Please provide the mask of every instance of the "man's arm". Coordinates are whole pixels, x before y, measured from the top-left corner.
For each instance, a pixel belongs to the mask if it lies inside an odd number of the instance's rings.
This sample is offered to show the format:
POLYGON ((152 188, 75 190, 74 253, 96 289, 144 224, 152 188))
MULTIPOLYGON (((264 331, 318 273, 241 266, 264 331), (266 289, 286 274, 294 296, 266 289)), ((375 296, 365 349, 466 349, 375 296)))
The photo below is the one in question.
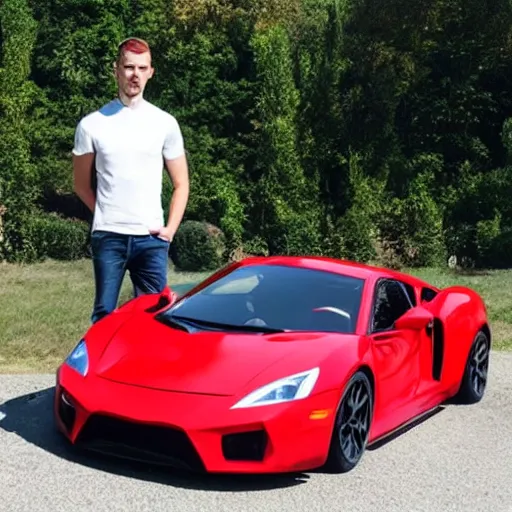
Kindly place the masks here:
POLYGON ((84 125, 84 119, 78 125, 75 132, 73 154, 73 175, 74 191, 91 212, 94 212, 96 200, 96 194, 92 184, 93 171, 94 169, 95 155, 93 139, 84 125))
POLYGON ((96 197, 95 191, 92 187, 92 180, 94 165, 95 153, 88 153, 78 156, 73 154, 73 175, 74 191, 91 212, 94 212, 96 197))
POLYGON ((152 232, 169 241, 172 241, 181 223, 188 202, 189 194, 189 178, 188 165, 183 138, 180 127, 175 117, 169 116, 166 136, 164 141, 162 153, 166 169, 173 185, 173 192, 170 203, 168 219, 166 225, 158 230, 152 232))
POLYGON ((188 165, 186 155, 184 154, 174 159, 165 159, 165 165, 173 185, 173 191, 170 204, 167 225, 160 232, 160 234, 171 241, 179 227, 184 215, 188 201, 189 195, 189 180, 188 165))

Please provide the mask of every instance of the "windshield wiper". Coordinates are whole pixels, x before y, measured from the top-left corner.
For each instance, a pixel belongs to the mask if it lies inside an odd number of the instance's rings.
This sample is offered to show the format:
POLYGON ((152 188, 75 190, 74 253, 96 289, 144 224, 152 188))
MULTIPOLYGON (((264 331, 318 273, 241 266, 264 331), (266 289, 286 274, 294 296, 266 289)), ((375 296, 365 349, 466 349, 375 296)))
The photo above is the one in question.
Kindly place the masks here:
POLYGON ((221 331, 248 332, 264 333, 268 334, 275 333, 281 333, 286 332, 285 330, 266 326, 244 325, 235 325, 203 320, 180 316, 173 315, 171 316, 166 316, 165 321, 174 321, 177 323, 185 323, 197 326, 210 328, 221 331))

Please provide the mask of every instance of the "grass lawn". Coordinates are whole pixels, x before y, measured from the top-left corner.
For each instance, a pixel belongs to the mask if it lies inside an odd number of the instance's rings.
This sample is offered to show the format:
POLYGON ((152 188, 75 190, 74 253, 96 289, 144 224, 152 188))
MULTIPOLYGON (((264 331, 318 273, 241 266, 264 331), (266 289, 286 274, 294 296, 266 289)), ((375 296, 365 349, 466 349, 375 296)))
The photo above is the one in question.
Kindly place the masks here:
MULTIPOLYGON (((0 372, 52 372, 77 342, 90 325, 90 316, 94 292, 92 268, 89 260, 74 262, 60 262, 52 261, 26 266, 0 264, 0 372)), ((473 275, 456 273, 448 270, 426 269, 415 269, 410 272, 439 286, 458 284, 470 286, 482 294, 488 306, 495 349, 512 349, 512 270, 483 272, 473 275)), ((179 273, 170 268, 169 285, 175 285, 199 281, 211 273, 179 273)), ((121 301, 129 300, 131 291, 128 275, 123 284, 121 301)))
MULTIPOLYGON (((51 373, 74 346, 89 327, 94 294, 94 284, 91 260, 82 260, 75 262, 63 262, 51 261, 25 266, 0 264, 0 373, 41 371, 51 373)), ((199 281, 211 273, 178 273, 169 268, 169 285, 199 281)), ((131 297, 131 283, 127 273, 122 288, 120 302, 124 302, 131 297)))
POLYGON ((512 269, 468 272, 458 272, 447 269, 414 269, 409 272, 439 287, 444 287, 452 285, 460 285, 469 287, 480 293, 486 303, 491 331, 493 338, 493 350, 512 350, 512 269))

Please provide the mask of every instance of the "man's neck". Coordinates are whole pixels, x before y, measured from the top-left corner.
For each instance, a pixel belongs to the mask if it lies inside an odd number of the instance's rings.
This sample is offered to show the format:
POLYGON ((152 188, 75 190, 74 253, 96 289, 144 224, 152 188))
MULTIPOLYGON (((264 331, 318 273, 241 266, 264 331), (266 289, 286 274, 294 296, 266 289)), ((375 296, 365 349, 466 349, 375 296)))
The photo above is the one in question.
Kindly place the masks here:
POLYGON ((129 108, 135 108, 140 105, 143 101, 143 97, 142 94, 133 97, 129 97, 120 91, 119 90, 118 97, 119 99, 123 105, 129 108))

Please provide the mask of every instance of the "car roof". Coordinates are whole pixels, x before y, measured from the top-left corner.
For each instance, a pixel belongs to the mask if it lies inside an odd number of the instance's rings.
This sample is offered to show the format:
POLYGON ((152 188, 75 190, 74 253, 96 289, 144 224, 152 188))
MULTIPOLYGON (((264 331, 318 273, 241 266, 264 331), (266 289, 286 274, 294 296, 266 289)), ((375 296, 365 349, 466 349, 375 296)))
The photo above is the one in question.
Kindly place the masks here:
POLYGON ((321 256, 256 256, 254 257, 249 257, 239 262, 242 266, 253 265, 277 265, 288 266, 320 270, 346 275, 356 278, 365 280, 383 277, 401 280, 412 285, 416 285, 434 287, 422 280, 411 275, 385 268, 357 262, 348 260, 344 260, 321 256))

